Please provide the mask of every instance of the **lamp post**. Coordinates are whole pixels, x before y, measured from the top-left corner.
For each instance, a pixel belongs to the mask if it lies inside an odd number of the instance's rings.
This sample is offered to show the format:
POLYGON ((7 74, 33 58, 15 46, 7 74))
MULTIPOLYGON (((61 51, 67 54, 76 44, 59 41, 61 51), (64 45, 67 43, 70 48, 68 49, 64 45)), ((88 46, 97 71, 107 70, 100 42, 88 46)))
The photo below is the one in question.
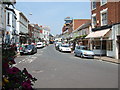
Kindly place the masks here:
POLYGON ((101 48, 100 55, 100 59, 101 61, 102 51, 102 44, 103 38, 101 37, 100 39, 101 43, 101 48))

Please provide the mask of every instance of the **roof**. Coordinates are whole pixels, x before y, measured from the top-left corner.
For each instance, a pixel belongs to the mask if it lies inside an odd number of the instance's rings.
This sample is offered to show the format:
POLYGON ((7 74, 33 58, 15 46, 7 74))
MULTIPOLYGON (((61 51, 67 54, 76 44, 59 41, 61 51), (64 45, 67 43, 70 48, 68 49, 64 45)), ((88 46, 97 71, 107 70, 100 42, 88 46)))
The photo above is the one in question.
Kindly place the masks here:
POLYGON ((91 22, 86 22, 88 23, 83 24, 79 27, 76 29, 79 30, 89 27, 91 24, 91 22))
POLYGON ((88 23, 83 24, 80 26, 75 30, 72 32, 77 32, 78 31, 86 28, 90 26, 91 24, 91 22, 86 22, 88 23))

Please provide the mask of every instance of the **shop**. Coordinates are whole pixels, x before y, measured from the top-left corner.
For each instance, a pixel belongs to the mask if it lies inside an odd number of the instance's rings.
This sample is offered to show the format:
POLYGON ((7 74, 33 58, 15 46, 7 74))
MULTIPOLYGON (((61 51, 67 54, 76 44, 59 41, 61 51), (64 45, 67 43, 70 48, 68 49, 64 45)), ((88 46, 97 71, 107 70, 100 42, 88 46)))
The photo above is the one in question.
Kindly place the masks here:
POLYGON ((117 35, 117 39, 118 51, 118 59, 120 59, 120 34, 118 37, 117 35))
POLYGON ((90 46, 92 50, 93 50, 96 55, 107 55, 108 50, 106 49, 109 47, 109 43, 110 43, 109 39, 108 39, 111 33, 111 29, 109 28, 110 29, 106 29, 93 32, 86 36, 86 38, 89 38, 90 39, 89 44, 90 45, 92 46, 90 46))

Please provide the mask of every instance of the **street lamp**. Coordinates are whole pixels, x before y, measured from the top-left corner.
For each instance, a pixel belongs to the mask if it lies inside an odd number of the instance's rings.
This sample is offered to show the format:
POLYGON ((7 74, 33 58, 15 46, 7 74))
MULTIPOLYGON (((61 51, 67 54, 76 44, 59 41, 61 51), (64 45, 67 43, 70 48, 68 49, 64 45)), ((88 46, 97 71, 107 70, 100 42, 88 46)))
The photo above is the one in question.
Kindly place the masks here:
POLYGON ((100 54, 100 58, 101 60, 102 52, 102 44, 103 38, 102 37, 100 38, 101 44, 101 49, 100 54))

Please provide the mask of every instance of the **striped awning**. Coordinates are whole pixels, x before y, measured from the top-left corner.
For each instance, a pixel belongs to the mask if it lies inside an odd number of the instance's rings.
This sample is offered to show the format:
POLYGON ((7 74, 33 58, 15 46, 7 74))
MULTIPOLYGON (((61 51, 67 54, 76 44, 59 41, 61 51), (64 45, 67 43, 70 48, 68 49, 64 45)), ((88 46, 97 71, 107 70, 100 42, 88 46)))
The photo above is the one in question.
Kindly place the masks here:
POLYGON ((98 38, 105 37, 105 35, 112 29, 106 29, 104 30, 96 31, 89 34, 84 38, 98 38))

